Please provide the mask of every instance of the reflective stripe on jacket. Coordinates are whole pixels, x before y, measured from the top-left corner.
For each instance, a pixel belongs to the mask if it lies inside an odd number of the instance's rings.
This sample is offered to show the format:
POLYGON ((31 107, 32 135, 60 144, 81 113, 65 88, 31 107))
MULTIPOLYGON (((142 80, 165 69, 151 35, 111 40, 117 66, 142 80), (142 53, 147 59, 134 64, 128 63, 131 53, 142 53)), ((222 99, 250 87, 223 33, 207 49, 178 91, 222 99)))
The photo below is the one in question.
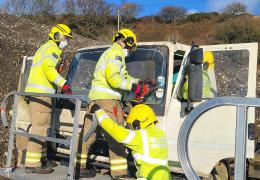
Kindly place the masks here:
POLYGON ((61 60, 60 56, 62 52, 54 41, 50 40, 48 42, 43 45, 37 50, 33 60, 28 80, 25 90, 26 92, 45 93, 49 93, 54 94, 56 91, 56 86, 61 87, 65 84, 66 80, 57 72, 56 67, 57 63, 61 60))
POLYGON ((40 162, 41 162, 41 160, 47 157, 47 153, 45 152, 31 152, 27 151, 26 154, 26 158, 25 160, 27 164, 34 164, 40 162))
POLYGON ((202 97, 205 98, 209 98, 211 95, 211 83, 210 78, 208 72, 208 70, 203 70, 203 92, 202 97))
POLYGON ((168 164, 168 148, 166 138, 163 131, 153 125, 151 125, 145 129, 137 130, 130 130, 120 126, 115 122, 106 114, 104 110, 100 109, 95 114, 102 128, 108 133, 117 141, 120 143, 122 143, 129 148, 132 149, 132 153, 136 163, 137 170, 136 174, 137 178, 145 178, 149 180, 156 180, 160 179, 167 180, 171 179, 168 164))
POLYGON ((106 99, 121 99, 121 94, 120 90, 125 90, 130 91, 132 86, 132 83, 136 83, 140 80, 134 78, 129 75, 126 69, 125 60, 125 55, 123 50, 121 46, 117 43, 113 43, 113 45, 103 53, 97 63, 96 68, 94 74, 94 80, 93 78, 91 89, 89 93, 89 97, 91 100, 106 99))

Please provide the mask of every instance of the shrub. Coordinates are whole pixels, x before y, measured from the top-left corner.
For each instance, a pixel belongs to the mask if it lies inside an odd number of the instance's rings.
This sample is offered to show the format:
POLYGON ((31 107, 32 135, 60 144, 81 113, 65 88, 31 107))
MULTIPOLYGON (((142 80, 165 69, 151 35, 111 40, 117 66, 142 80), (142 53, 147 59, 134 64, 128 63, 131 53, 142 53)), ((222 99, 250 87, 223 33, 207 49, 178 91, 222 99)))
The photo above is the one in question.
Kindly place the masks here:
POLYGON ((219 13, 217 12, 213 12, 211 13, 196 13, 188 15, 186 19, 186 22, 199 22, 205 20, 209 20, 219 16, 219 13))
POLYGON ((235 19, 230 19, 224 22, 217 26, 216 39, 224 41, 226 43, 240 43, 255 42, 259 42, 260 40, 260 24, 256 22, 253 18, 247 17, 239 17, 235 19))

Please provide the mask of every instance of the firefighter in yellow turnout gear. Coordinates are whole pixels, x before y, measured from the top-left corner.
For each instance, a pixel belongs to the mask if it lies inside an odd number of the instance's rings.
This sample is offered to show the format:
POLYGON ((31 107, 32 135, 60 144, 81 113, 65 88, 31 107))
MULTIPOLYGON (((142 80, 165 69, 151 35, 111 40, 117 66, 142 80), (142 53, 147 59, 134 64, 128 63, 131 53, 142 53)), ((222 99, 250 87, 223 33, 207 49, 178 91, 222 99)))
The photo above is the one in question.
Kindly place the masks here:
MULTIPOLYGON (((143 86, 138 84, 139 79, 131 77, 128 73, 126 69, 125 61, 125 57, 129 55, 129 51, 134 51, 136 48, 136 36, 131 30, 127 29, 122 29, 115 34, 112 39, 113 43, 111 47, 104 52, 101 56, 98 61, 95 69, 94 76, 88 98, 93 101, 97 104, 101 106, 108 114, 113 121, 120 125, 124 123, 122 111, 120 103, 122 90, 128 91, 132 91, 138 95, 143 94, 143 86)), ((108 134, 106 137, 108 140, 110 163, 111 166, 110 171, 112 177, 122 177, 127 175, 128 173, 127 169, 126 150, 125 148, 114 140, 108 134)), ((81 177, 91 177, 93 173, 90 170, 88 173, 86 168, 87 156, 90 146, 95 142, 96 138, 96 133, 94 133, 87 142, 79 142, 79 145, 77 157, 77 161, 80 167, 81 177)), ((89 130, 91 126, 91 118, 87 109, 86 117, 84 122, 84 126, 82 134, 86 134, 89 130)))
POLYGON ((171 178, 169 169, 168 164, 168 150, 166 138, 164 132, 155 126, 156 121, 157 123, 156 117, 153 111, 148 105, 140 104, 132 108, 127 119, 127 122, 130 126, 132 130, 127 129, 115 123, 99 105, 95 104, 90 108, 90 112, 94 113, 101 127, 114 138, 117 142, 122 143, 126 146, 132 150, 132 154, 135 160, 137 170, 136 174, 137 178, 143 178, 149 180, 170 180, 171 178))
POLYGON ((113 38, 113 43, 111 47, 103 53, 98 62, 94 74, 94 78, 92 84, 91 90, 88 97, 92 100, 104 99, 119 100, 121 99, 121 90, 125 90, 130 91, 133 83, 138 83, 139 79, 134 78, 129 75, 126 69, 125 61, 125 57, 129 54, 129 51, 134 51, 136 47, 136 36, 131 30, 127 29, 121 29, 113 38))
POLYGON ((203 81, 203 98, 208 98, 212 97, 212 93, 211 82, 209 74, 209 69, 210 71, 213 67, 214 69, 215 59, 213 53, 210 51, 206 51, 205 53, 204 51, 203 68, 203 75, 202 73, 203 81))
MULTIPOLYGON (((26 92, 39 93, 47 93, 52 94, 56 93, 57 87, 61 88, 63 93, 71 94, 70 86, 66 84, 66 80, 61 76, 59 70, 59 66, 61 62, 61 55, 63 50, 68 44, 69 38, 72 38, 71 29, 67 26, 63 24, 58 24, 52 28, 49 34, 49 41, 43 45, 37 50, 33 60, 27 84, 25 90, 26 92)), ((52 99, 47 97, 31 97, 30 100, 29 106, 31 121, 30 133, 37 135, 43 136, 47 136, 50 126, 52 106, 52 99)), ((42 164, 42 160, 46 160, 46 146, 45 142, 31 138, 30 138, 28 143, 26 155, 25 166, 26 166, 25 171, 28 173, 40 173, 45 174, 50 173, 54 170, 49 166, 42 164)))
MULTIPOLYGON (((211 82, 208 71, 209 70, 213 68, 215 62, 213 53, 209 51, 205 51, 203 57, 203 67, 202 76, 203 80, 202 95, 203 98, 208 98, 212 97, 211 82)), ((181 91, 183 99, 187 100, 188 98, 188 80, 187 78, 182 88, 182 91, 181 91)))

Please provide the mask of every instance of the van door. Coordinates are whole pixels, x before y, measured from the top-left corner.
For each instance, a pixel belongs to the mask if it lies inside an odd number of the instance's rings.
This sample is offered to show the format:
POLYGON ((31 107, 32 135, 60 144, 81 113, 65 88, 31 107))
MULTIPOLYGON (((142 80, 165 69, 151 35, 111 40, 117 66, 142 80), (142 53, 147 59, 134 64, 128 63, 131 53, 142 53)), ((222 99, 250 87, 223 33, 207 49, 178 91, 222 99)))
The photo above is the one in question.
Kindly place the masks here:
MULTIPOLYGON (((16 130, 18 130, 28 132, 31 122, 30 116, 28 103, 25 100, 23 96, 19 96, 18 98, 18 102, 16 120, 16 130)), ((26 86, 33 59, 33 57, 29 57, 25 56, 23 59, 23 62, 19 78, 19 81, 17 91, 24 91, 26 86)), ((18 153, 17 162, 17 166, 24 166, 21 164, 24 164, 24 159, 26 151, 28 138, 23 136, 16 135, 16 146, 18 153)))
MULTIPOLYGON (((18 129, 22 129, 25 131, 27 131, 28 127, 29 126, 31 122, 30 118, 29 109, 28 105, 22 96, 19 96, 17 112, 17 114, 16 118, 17 118, 16 122, 16 126, 18 129)), ((26 86, 33 59, 33 57, 29 57, 25 56, 23 59, 23 62, 20 74, 18 87, 17 91, 24 91, 26 86)))
MULTIPOLYGON (((204 54, 210 53, 213 55, 214 63, 211 67, 208 67, 207 72, 210 82, 210 95, 206 96, 203 90, 201 102, 191 102, 192 108, 195 108, 204 101, 215 97, 226 96, 251 97, 256 97, 256 76, 258 43, 247 43, 245 44, 212 45, 202 46, 204 54)), ((192 165, 200 176, 205 176, 209 175, 214 166, 221 160, 234 157, 235 147, 236 110, 234 107, 222 106, 211 110, 203 114, 197 121, 190 132, 189 147, 189 153, 192 165)), ((169 146, 169 162, 173 169, 178 172, 180 169, 177 151, 177 140, 180 128, 185 118, 189 113, 186 109, 187 102, 179 97, 180 96, 183 84, 186 75, 184 71, 188 58, 188 53, 186 53, 180 70, 181 76, 178 76, 173 92, 167 115, 167 135, 169 146)), ((247 144, 247 158, 254 158, 254 141, 248 139, 247 144)), ((254 123, 255 115, 255 111, 252 107, 248 112, 248 123, 254 123)))

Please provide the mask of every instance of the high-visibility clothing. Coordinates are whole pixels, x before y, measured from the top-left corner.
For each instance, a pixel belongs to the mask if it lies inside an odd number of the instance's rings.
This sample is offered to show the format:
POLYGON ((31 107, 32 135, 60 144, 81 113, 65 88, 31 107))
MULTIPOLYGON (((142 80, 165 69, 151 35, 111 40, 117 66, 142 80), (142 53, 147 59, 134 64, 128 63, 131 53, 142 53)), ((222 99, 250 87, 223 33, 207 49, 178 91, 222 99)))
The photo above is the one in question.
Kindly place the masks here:
POLYGON ((103 53, 98 61, 94 74, 94 80, 93 78, 91 89, 89 93, 89 97, 91 100, 104 99, 121 99, 121 94, 120 90, 126 90, 130 91, 132 86, 132 83, 136 83, 140 80, 134 78, 129 75, 126 69, 125 60, 125 55, 123 50, 121 46, 117 43, 113 43, 113 45, 103 53))
MULTIPOLYGON (((211 87, 210 76, 209 78, 208 72, 207 70, 203 70, 202 75, 203 80, 202 95, 203 98, 208 98, 210 97, 211 87)), ((183 97, 183 99, 188 99, 188 79, 186 79, 186 81, 183 86, 182 89, 181 93, 183 94, 181 95, 179 95, 183 97)))
POLYGON ((166 138, 163 131, 158 128, 153 124, 144 129, 138 130, 130 130, 120 126, 116 123, 111 120, 104 110, 100 109, 95 114, 102 128, 108 133, 117 141, 123 144, 129 148, 132 149, 132 153, 136 163, 137 170, 136 174, 137 178, 145 178, 149 180, 156 180, 160 179, 167 180, 171 179, 168 164, 168 148, 166 138))
POLYGON ((41 162, 42 158, 46 158, 47 157, 47 153, 45 152, 27 152, 26 155, 26 163, 29 164, 33 164, 41 162))
POLYGON ((76 156, 76 160, 75 158, 76 162, 77 163, 81 165, 85 168, 87 161, 87 154, 85 154, 77 153, 76 156))
POLYGON ((208 72, 208 70, 203 70, 203 90, 202 97, 205 98, 209 98, 211 94, 211 83, 210 78, 208 72))
POLYGON ((61 87, 65 84, 66 80, 57 72, 56 67, 57 63, 61 61, 60 54, 61 56, 62 51, 57 45, 54 41, 50 40, 48 42, 43 45, 37 50, 33 60, 27 84, 25 90, 26 92, 43 93, 49 93, 54 94, 56 91, 56 86, 61 87))

